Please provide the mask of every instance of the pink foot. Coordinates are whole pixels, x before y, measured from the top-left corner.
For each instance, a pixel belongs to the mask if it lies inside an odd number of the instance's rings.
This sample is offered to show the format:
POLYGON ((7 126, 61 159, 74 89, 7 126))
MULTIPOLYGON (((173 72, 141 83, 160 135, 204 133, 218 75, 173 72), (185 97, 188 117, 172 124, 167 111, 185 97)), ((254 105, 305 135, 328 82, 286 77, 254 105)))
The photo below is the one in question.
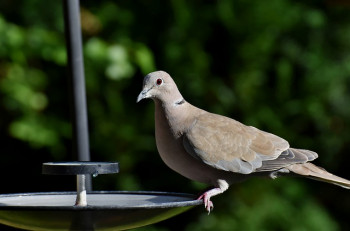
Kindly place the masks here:
POLYGON ((208 216, 212 210, 213 210, 214 206, 212 202, 211 200, 210 202, 210 197, 211 197, 208 192, 206 192, 202 194, 197 200, 202 200, 202 198, 205 206, 205 208, 208 212, 208 216))
POLYGON ((218 182, 217 182, 219 187, 209 190, 202 194, 197 200, 203 200, 205 207, 205 208, 208 212, 208 216, 213 209, 215 207, 210 199, 212 197, 222 193, 226 190, 227 190, 228 186, 229 186, 227 182, 223 180, 218 180, 218 182))

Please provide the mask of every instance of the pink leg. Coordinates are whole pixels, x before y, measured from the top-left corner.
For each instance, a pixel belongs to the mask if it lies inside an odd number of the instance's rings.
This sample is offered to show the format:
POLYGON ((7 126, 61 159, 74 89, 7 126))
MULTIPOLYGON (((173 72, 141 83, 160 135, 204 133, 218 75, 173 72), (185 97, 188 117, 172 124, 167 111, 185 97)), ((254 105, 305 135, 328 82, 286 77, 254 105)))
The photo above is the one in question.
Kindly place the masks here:
POLYGON ((209 199, 213 196, 223 193, 227 188, 222 189, 220 188, 216 188, 209 190, 202 194, 197 200, 201 200, 203 199, 205 207, 208 212, 208 216, 210 213, 212 209, 213 211, 214 206, 211 200, 209 199))

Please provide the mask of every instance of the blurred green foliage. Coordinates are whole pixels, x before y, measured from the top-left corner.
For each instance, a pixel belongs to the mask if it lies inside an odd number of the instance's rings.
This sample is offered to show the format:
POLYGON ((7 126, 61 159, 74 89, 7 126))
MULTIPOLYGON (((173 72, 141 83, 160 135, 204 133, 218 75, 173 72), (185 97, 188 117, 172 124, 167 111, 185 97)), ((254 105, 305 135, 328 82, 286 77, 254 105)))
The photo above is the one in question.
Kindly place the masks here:
MULTIPOLYGON (((102 176, 94 179, 95 190, 159 190, 198 193, 204 186, 181 177, 164 166, 157 154, 154 138, 153 102, 135 103, 145 74, 158 69, 165 70, 173 76, 185 98, 193 104, 209 111, 233 117, 245 123, 276 134, 290 141, 292 146, 317 151, 320 155, 318 164, 339 175, 350 178, 348 167, 350 147, 350 6, 346 1, 282 0, 259 1, 255 0, 186 1, 182 0, 164 1, 81 1, 81 11, 92 160, 120 161, 121 173, 116 176, 102 176)), ((40 176, 40 164, 45 161, 70 160, 74 158, 71 148, 71 132, 62 5, 60 1, 0 1, 0 112, 1 160, 4 170, 2 193, 57 190, 72 190, 75 186, 65 178, 48 178, 40 176), (13 186, 12 182, 23 182, 13 186)), ((350 197, 347 191, 328 185, 304 179, 285 178, 276 180, 254 179, 232 187, 222 195, 214 198, 215 209, 208 217, 203 208, 197 208, 175 218, 139 230, 308 230, 349 230, 350 197)))

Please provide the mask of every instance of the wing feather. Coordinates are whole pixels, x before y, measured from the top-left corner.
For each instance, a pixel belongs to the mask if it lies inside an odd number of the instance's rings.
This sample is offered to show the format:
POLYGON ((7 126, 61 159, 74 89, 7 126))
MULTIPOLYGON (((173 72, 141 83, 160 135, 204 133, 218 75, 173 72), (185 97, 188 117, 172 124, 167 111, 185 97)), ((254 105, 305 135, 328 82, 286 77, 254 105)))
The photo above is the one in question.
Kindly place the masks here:
POLYGON ((205 113, 198 116, 189 130, 183 134, 183 143, 186 151, 191 155, 209 165, 222 170, 235 172, 244 174, 248 174, 263 166, 263 161, 276 159, 281 153, 290 147, 287 141, 279 137, 250 126, 246 126, 241 123, 230 118, 210 113, 205 113))

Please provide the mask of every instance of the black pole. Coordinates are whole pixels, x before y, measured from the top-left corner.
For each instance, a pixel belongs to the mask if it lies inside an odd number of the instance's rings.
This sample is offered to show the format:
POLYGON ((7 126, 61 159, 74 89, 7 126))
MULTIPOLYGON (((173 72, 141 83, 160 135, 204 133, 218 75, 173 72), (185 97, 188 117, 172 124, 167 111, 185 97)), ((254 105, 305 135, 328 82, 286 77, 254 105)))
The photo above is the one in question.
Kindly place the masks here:
MULTIPOLYGON (((73 129, 74 133, 73 137, 74 151, 77 155, 77 159, 80 161, 90 161, 89 142, 88 125, 87 108, 85 87, 84 66, 83 62, 82 41, 80 17, 79 4, 79 0, 63 0, 64 4, 64 12, 65 28, 66 44, 68 56, 68 63, 71 79, 71 96, 73 120, 73 129)), ((86 177, 86 187, 87 191, 91 191, 92 187, 90 175, 86 177)))

